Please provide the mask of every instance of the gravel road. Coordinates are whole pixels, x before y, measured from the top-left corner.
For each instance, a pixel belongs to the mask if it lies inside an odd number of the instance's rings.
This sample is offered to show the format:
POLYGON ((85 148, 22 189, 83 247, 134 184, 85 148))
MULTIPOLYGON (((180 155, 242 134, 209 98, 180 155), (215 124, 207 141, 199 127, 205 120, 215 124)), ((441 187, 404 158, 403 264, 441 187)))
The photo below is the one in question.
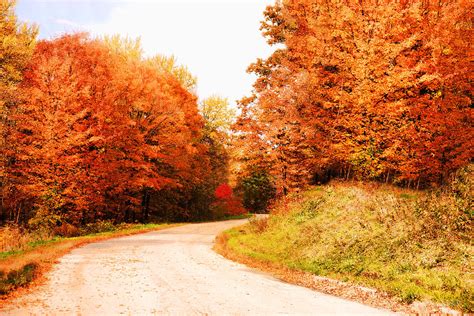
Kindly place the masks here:
POLYGON ((47 282, 30 293, 15 300, 0 308, 0 314, 5 315, 206 315, 388 315, 392 313, 282 282, 272 277, 223 258, 211 250, 215 236, 221 231, 237 225, 244 224, 245 220, 184 225, 160 231, 119 238, 87 245, 76 249, 62 258, 49 274, 47 282))

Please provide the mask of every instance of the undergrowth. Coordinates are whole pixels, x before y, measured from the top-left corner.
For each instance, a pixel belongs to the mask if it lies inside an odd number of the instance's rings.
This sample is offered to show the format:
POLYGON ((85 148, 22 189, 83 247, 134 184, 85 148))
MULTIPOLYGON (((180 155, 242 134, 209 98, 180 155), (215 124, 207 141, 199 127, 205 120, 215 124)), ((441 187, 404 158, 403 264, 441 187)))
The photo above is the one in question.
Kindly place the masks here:
POLYGON ((233 251, 258 260, 283 264, 291 268, 379 289, 398 297, 403 302, 410 303, 416 300, 427 300, 448 305, 454 308, 469 312, 474 312, 473 246, 472 171, 468 170, 460 174, 449 187, 429 192, 411 191, 380 185, 337 183, 314 188, 281 201, 276 204, 269 219, 256 219, 246 226, 228 231, 228 245, 233 251))

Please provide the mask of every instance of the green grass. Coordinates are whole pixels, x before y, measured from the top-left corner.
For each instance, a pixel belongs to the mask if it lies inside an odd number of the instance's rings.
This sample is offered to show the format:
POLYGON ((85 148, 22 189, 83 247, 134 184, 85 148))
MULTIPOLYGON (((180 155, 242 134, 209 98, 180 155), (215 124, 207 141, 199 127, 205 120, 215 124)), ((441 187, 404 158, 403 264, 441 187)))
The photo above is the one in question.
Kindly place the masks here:
POLYGON ((64 240, 64 238, 59 237, 55 237, 55 238, 47 240, 39 240, 31 242, 28 242, 25 248, 27 249, 17 250, 12 250, 8 251, 0 252, 0 260, 5 259, 6 259, 11 256, 19 255, 23 254, 29 250, 32 250, 38 247, 46 245, 64 240))
POLYGON ((251 217, 253 215, 251 214, 242 214, 240 215, 230 215, 226 216, 221 220, 231 220, 246 219, 251 217))
POLYGON ((429 300, 445 304, 464 311, 472 312, 474 297, 472 260, 473 256, 472 233, 472 216, 466 216, 465 203, 460 206, 457 197, 440 195, 438 200, 424 193, 382 187, 378 188, 358 185, 333 184, 325 187, 317 187, 292 197, 289 204, 276 205, 272 216, 267 220, 255 220, 246 226, 228 231, 228 246, 232 251, 259 260, 282 264, 291 268, 379 289, 399 297, 401 301, 408 303, 418 300, 429 300))

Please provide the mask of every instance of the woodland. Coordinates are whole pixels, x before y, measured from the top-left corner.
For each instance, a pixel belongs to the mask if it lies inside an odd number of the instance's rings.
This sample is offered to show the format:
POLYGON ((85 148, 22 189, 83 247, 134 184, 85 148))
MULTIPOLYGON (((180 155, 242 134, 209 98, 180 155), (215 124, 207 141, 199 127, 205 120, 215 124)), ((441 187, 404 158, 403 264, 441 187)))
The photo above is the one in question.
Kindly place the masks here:
POLYGON ((260 31, 274 51, 267 59, 257 59, 247 70, 257 78, 249 95, 238 101, 238 110, 231 108, 227 99, 216 95, 205 98, 197 95, 197 78, 170 56, 145 57, 138 39, 115 36, 93 37, 85 33, 64 34, 55 38, 38 40, 38 27, 18 20, 15 14, 15 0, 0 0, 0 236, 3 256, 13 262, 3 275, 4 293, 32 279, 33 267, 15 258, 20 252, 57 237, 72 237, 111 230, 125 224, 204 221, 269 212, 273 215, 222 236, 221 246, 227 254, 233 252, 250 259, 261 258, 267 267, 274 264, 381 289, 408 303, 425 298, 469 312, 473 311, 472 265, 473 209, 472 182, 474 137, 473 2, 465 0, 396 0, 278 0, 264 11, 260 31))
POLYGON ((309 184, 325 183, 332 178, 355 179, 395 184, 403 187, 420 189, 434 187, 445 183, 455 171, 469 164, 473 157, 473 73, 472 69, 473 9, 471 1, 349 1, 287 0, 266 8, 261 29, 269 44, 277 48, 268 59, 260 59, 248 68, 258 77, 252 94, 240 101, 242 112, 235 126, 240 135, 236 145, 247 166, 256 166, 274 176, 277 186, 283 194, 300 189, 309 184))
POLYGON ((199 103, 195 92, 196 78, 183 66, 177 65, 174 58, 159 55, 144 59, 139 41, 117 36, 92 38, 86 34, 68 34, 49 40, 36 41, 38 28, 18 22, 14 14, 14 1, 2 1, 1 13, 1 120, 1 161, 0 186, 1 198, 0 221, 45 230, 64 225, 80 226, 100 220, 125 221, 171 220, 179 221, 208 219, 225 215, 239 214, 243 210, 227 184, 228 172, 227 134, 232 114, 226 99, 214 95, 199 103))
POLYGON ((238 112, 230 108, 225 98, 215 96, 199 101, 196 91, 196 78, 172 57, 163 56, 145 57, 138 40, 117 36, 94 38, 87 34, 66 34, 52 39, 38 40, 38 27, 17 20, 14 0, 2 0, 0 10, 0 223, 34 231, 41 230, 74 234, 76 228, 98 222, 199 221, 252 212, 265 212, 274 199, 332 179, 370 181, 421 190, 439 187, 449 182, 457 171, 470 164, 473 157, 473 139, 472 2, 463 0, 431 1, 354 1, 286 0, 277 2, 265 10, 261 30, 275 52, 266 59, 259 59, 247 69, 257 76, 252 93, 240 100, 238 112))

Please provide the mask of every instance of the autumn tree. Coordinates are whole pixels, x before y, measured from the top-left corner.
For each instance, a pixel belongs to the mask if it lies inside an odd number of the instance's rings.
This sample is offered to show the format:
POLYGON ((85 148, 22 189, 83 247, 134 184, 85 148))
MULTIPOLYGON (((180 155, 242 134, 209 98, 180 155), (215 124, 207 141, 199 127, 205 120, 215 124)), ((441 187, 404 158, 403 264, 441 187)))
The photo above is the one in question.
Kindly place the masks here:
POLYGON ((0 48, 0 93, 1 97, 0 102, 2 113, 12 98, 17 88, 17 84, 23 79, 23 71, 30 59, 34 48, 37 31, 36 26, 23 23, 18 21, 14 11, 16 0, 2 0, 0 3, 0 40, 2 44, 0 48))
POLYGON ((207 154, 201 157, 207 159, 207 174, 202 178, 202 182, 193 182, 181 189, 181 198, 186 209, 179 212, 187 215, 187 219, 200 220, 212 218, 217 218, 229 212, 234 213, 242 209, 237 198, 232 195, 226 199, 220 200, 215 194, 215 190, 221 186, 228 186, 229 176, 229 150, 230 126, 234 118, 235 113, 233 108, 231 108, 227 99, 214 95, 199 102, 199 109, 204 121, 204 129, 199 143, 207 147, 207 154))
POLYGON ((239 198, 233 194, 233 189, 228 184, 224 183, 216 188, 214 193, 215 201, 211 204, 211 208, 215 214, 219 215, 219 217, 228 216, 233 216, 245 214, 246 212, 239 198))
POLYGON ((117 34, 113 35, 107 35, 97 38, 104 42, 111 51, 115 54, 117 54, 127 58, 128 59, 137 61, 143 59, 143 50, 141 44, 141 37, 136 38, 132 38, 128 36, 123 36, 117 34))
MULTIPOLYGON (((14 155, 14 144, 5 141, 11 125, 14 125, 11 115, 19 101, 18 83, 23 79, 23 72, 33 53, 37 31, 35 26, 22 23, 18 21, 14 11, 16 1, 12 0, 1 0, 0 3, 0 104, 0 222, 6 215, 6 205, 7 199, 11 201, 13 198, 10 188, 9 177, 9 168, 14 155)), ((12 212, 8 218, 12 219, 16 216, 12 212)))
POLYGON ((197 181, 199 157, 207 148, 198 142, 203 124, 202 119, 198 112, 196 97, 185 89, 176 78, 158 71, 140 58, 128 58, 123 52, 114 52, 102 41, 89 39, 85 34, 64 35, 56 40, 39 42, 25 74, 21 89, 26 98, 15 116, 16 125, 10 141, 17 143, 18 156, 12 168, 18 195, 33 202, 31 206, 37 216, 61 215, 65 220, 76 224, 101 218, 130 219, 142 208, 147 217, 146 192, 180 186, 183 181, 197 181))
POLYGON ((144 58, 143 51, 141 44, 141 37, 133 38, 116 34, 111 36, 107 35, 99 38, 101 40, 114 52, 132 60, 142 60, 150 66, 161 72, 173 75, 181 84, 185 88, 191 92, 196 93, 197 78, 189 71, 188 67, 178 64, 177 59, 173 56, 165 56, 159 54, 149 58, 144 58))
MULTIPOLYGON (((192 172, 185 175, 181 174, 177 174, 177 169, 161 161, 160 163, 162 172, 168 173, 170 177, 179 177, 179 185, 168 187, 159 192, 150 188, 145 188, 143 192, 142 202, 143 218, 148 219, 150 210, 167 219, 175 219, 179 218, 185 220, 198 211, 193 207, 200 202, 189 202, 193 195, 194 186, 200 186, 203 180, 204 175, 209 174, 208 169, 208 158, 205 152, 207 152, 206 146, 202 144, 198 144, 199 149, 194 152, 198 154, 190 155, 189 149, 178 147, 174 154, 177 159, 182 158, 182 162, 192 165, 192 172), (192 161, 188 161, 190 156, 199 158, 192 161), (172 211, 163 213, 162 209, 167 209, 172 211), (169 199, 170 203, 166 203, 169 199), (179 205, 186 205, 182 207, 179 205)), ((132 61, 146 67, 151 71, 167 78, 167 80, 179 83, 183 88, 189 91, 188 95, 195 94, 197 78, 191 74, 186 66, 179 65, 173 56, 169 57, 161 55, 156 55, 151 58, 145 58, 141 47, 140 38, 134 39, 117 35, 113 36, 106 36, 102 39, 112 51, 122 56, 123 59, 132 61)), ((164 131, 160 136, 180 137, 172 131, 164 131)), ((195 117, 188 122, 174 122, 183 125, 183 131, 186 131, 187 124, 194 122, 195 117)), ((195 113, 195 107, 189 111, 185 109, 185 113, 195 113)), ((138 119, 142 118, 141 112, 137 117, 138 119)), ((172 115, 173 109, 167 114, 172 115)), ((170 120, 167 124, 174 124, 170 120)), ((200 138, 195 135, 195 140, 200 138)), ((146 111, 144 115, 149 115, 146 111)), ((193 107, 197 104, 193 103, 193 107)))
POLYGON ((332 176, 365 178, 409 184, 415 182, 424 184, 441 181, 472 158, 472 73, 468 71, 470 46, 465 39, 472 37, 472 4, 462 0, 439 2, 345 1, 287 0, 266 8, 262 30, 270 45, 283 44, 267 60, 259 60, 248 68, 258 76, 252 97, 241 100, 242 114, 237 124, 244 146, 268 145, 259 153, 279 182, 284 191, 312 182, 322 181, 332 176))
POLYGON ((228 134, 231 126, 236 115, 236 110, 230 107, 229 102, 227 98, 223 98, 217 95, 213 95, 203 100, 200 104, 200 111, 203 116, 205 120, 205 127, 210 131, 214 131, 223 133, 228 134))
POLYGON ((154 55, 156 56, 147 59, 147 63, 152 66, 161 71, 169 73, 173 75, 181 84, 184 87, 189 91, 195 93, 196 88, 197 84, 197 78, 189 71, 188 67, 178 64, 176 59, 174 56, 154 55))
POLYGON ((204 120, 204 130, 202 142, 208 145, 210 161, 212 172, 212 180, 211 189, 214 189, 219 184, 228 182, 229 159, 228 146, 230 134, 230 127, 235 116, 235 110, 231 108, 227 99, 215 95, 207 98, 200 102, 199 107, 200 112, 204 120))

